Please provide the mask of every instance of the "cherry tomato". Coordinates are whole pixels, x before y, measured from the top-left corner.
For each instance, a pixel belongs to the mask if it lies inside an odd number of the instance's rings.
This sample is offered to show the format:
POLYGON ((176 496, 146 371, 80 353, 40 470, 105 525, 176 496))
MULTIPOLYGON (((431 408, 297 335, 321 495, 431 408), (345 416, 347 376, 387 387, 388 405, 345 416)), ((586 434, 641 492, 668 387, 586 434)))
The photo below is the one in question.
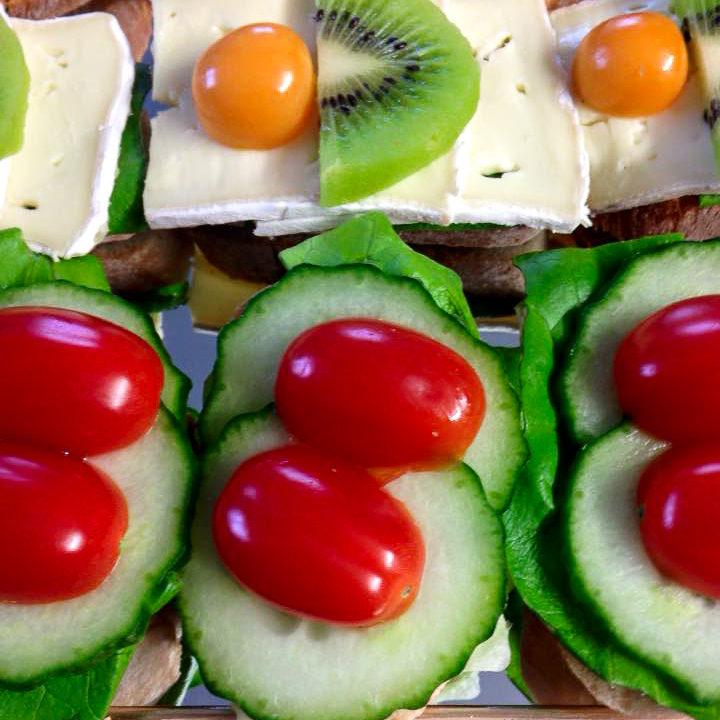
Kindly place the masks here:
POLYGON ((211 46, 197 61, 193 75, 192 92, 199 120, 206 133, 217 142, 234 148, 269 149, 286 144, 301 134, 315 115, 315 78, 312 58, 305 42, 290 28, 272 23, 263 23, 242 27, 230 33, 211 46))
POLYGON ((683 586, 708 597, 720 599, 720 477, 720 443, 702 443, 697 445, 675 446, 654 460, 643 473, 638 488, 638 502, 642 509, 641 532, 645 548, 659 571, 683 586))
POLYGON ((460 459, 476 436, 484 418, 485 400, 483 385, 475 372, 465 359, 446 346, 414 331, 374 319, 349 319, 329 322, 312 328, 299 336, 288 348, 281 362, 276 382, 275 393, 278 413, 290 432, 301 441, 368 468, 431 467, 460 459))
POLYGON ((151 428, 158 411, 163 381, 163 367, 155 351, 143 340, 125 329, 93 316, 63 309, 19 307, 0 309, 0 368, 0 438, 70 452, 81 457, 107 452, 130 444, 151 428))
POLYGON ((318 620, 352 626, 368 626, 393 618, 409 607, 418 591, 424 565, 424 549, 421 534, 403 505, 382 489, 366 471, 330 458, 305 445, 288 445, 250 458, 235 471, 215 506, 213 526, 216 548, 226 567, 243 586, 283 609, 318 620))
POLYGON ((113 482, 88 463, 67 455, 3 441, 0 445, 0 602, 48 603, 81 596, 97 588, 111 572, 119 556, 120 542, 127 529, 128 515, 125 498, 113 482))
POLYGON ((679 441, 720 438, 720 295, 693 298, 670 305, 641 322, 622 342, 615 357, 614 372, 618 398, 624 411, 640 429, 658 438, 670 441, 679 441))
POLYGON ((600 112, 615 116, 634 117, 653 115, 669 108, 680 95, 688 77, 688 52, 680 29, 668 16, 654 12, 637 12, 613 17, 596 27, 583 39, 575 55, 573 69, 573 80, 576 93, 584 103, 600 112))

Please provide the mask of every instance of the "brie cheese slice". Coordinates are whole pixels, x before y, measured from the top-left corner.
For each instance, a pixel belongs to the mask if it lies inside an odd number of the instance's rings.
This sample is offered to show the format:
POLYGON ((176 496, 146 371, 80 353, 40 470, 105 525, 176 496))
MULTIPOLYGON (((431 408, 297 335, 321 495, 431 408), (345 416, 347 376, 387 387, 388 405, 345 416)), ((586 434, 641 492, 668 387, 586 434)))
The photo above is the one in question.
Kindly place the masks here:
MULTIPOLYGON (((693 69, 681 97, 665 112, 644 118, 631 119, 608 117, 579 103, 579 112, 591 165, 590 207, 594 211, 609 211, 635 207, 688 195, 720 191, 720 180, 716 168, 710 130, 703 118, 704 105, 699 74, 693 69)), ((569 74, 575 51, 584 37, 593 27, 616 15, 645 10, 669 13, 669 0, 587 0, 581 3, 557 10, 550 16, 557 33, 562 62, 569 74)))
POLYGON ((134 64, 127 40, 115 18, 108 13, 89 13, 76 16, 41 21, 10 19, 21 42, 31 77, 24 146, 18 154, 9 159, 9 175, 4 203, 0 209, 0 227, 20 227, 29 244, 35 249, 57 256, 82 255, 91 250, 106 234, 109 202, 114 184, 122 134, 128 117, 134 73, 134 64))
POLYGON ((145 196, 146 214, 151 227, 163 228, 257 220, 259 234, 276 234, 326 229, 359 212, 379 209, 395 222, 527 224, 567 232, 587 221, 588 165, 579 124, 556 54, 555 41, 543 0, 435 0, 439 6, 467 35, 481 66, 481 98, 477 112, 451 152, 396 185, 360 202, 328 209, 319 206, 318 141, 316 129, 286 147, 261 151, 230 149, 212 141, 198 125, 189 91, 194 63, 204 49, 229 30, 259 20, 288 23, 312 46, 314 31, 312 0, 246 1, 216 0, 190 5, 182 0, 154 0, 156 61, 154 97, 175 106, 154 119, 145 196))

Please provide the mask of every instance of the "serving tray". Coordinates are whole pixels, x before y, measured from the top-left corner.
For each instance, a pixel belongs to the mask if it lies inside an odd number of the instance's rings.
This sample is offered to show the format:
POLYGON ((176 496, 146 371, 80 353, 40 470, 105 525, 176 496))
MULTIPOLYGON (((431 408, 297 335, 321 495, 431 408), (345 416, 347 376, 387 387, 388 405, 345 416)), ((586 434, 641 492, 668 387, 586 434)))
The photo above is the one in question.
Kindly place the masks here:
MULTIPOLYGON (((571 707, 567 706, 546 707, 530 705, 526 706, 431 706, 423 714, 419 720, 618 720, 625 718, 632 720, 687 720, 686 716, 669 710, 662 709, 629 715, 622 715, 606 707, 594 706, 571 707)), ((148 708, 132 707, 111 709, 107 720, 233 720, 236 716, 232 708, 224 707, 148 708)))

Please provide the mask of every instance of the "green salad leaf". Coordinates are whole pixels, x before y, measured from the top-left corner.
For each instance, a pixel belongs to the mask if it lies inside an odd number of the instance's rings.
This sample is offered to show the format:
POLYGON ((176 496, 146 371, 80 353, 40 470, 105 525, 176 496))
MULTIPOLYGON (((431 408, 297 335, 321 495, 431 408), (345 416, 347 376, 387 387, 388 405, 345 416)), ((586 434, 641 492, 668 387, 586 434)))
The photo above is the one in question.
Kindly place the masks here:
POLYGON ((89 288, 110 291, 101 263, 93 255, 53 262, 49 257, 31 251, 27 246, 19 229, 13 228, 6 230, 0 230, 0 289, 24 286, 56 280, 64 280, 89 288))
POLYGON ((173 309, 182 305, 186 304, 189 292, 189 283, 185 281, 164 286, 153 290, 149 292, 137 295, 127 295, 124 297, 146 313, 155 313, 173 309))
MULTIPOLYGON (((0 720, 103 720, 136 645, 132 644, 103 658, 84 671, 49 678, 43 684, 27 689, 0 687, 0 720)), ((0 290, 60 280, 97 290, 110 291, 101 263, 97 258, 91 255, 64 260, 54 261, 45 255, 33 252, 25 244, 20 229, 0 230, 0 290)), ((173 600, 179 589, 179 577, 172 572, 150 601, 153 614, 173 600)))
POLYGON ((505 616, 510 625, 509 640, 511 654, 509 666, 505 669, 509 679, 528 700, 532 701, 532 695, 526 683, 522 672, 521 659, 521 649, 523 626, 523 615, 524 603, 516 590, 511 590, 505 610, 505 616))
POLYGON ((624 263, 636 256, 682 239, 678 234, 613 244, 590 249, 566 249, 526 255, 518 259, 518 265, 525 275, 528 295, 524 305, 523 356, 521 363, 521 400, 529 449, 528 463, 521 474, 510 506, 504 515, 507 537, 506 550, 511 576, 523 599, 586 665, 611 683, 641 690, 660 703, 704 720, 717 720, 720 716, 720 707, 698 704, 669 677, 649 666, 618 645, 575 597, 571 588, 564 557, 561 519, 568 467, 576 450, 565 436, 555 409, 554 386, 555 374, 571 341, 578 312, 602 290, 624 263))
POLYGON ((670 4, 670 11, 682 19, 688 17, 707 15, 711 14, 720 4, 720 0, 673 0, 670 4))
POLYGON ((699 200, 700 204, 700 207, 705 208, 720 205, 720 195, 702 195, 699 200))
POLYGON ((478 330, 463 291, 462 282, 456 273, 411 249, 398 235, 385 214, 372 212, 352 219, 334 229, 305 241, 280 253, 280 259, 287 270, 302 264, 330 267, 349 264, 370 264, 389 275, 413 278, 422 284, 440 308, 457 319, 474 337, 478 337, 478 330))
POLYGON ((26 690, 0 689, 0 720, 103 720, 119 683, 131 657, 133 648, 131 647, 117 653, 96 664, 89 670, 83 673, 54 677, 37 687, 26 690))
POLYGON ((135 81, 132 94, 131 111, 123 133, 117 175, 109 207, 109 234, 129 234, 143 231, 148 227, 144 216, 143 195, 147 163, 147 153, 143 137, 142 118, 143 105, 152 83, 150 67, 139 63, 136 67, 135 81))

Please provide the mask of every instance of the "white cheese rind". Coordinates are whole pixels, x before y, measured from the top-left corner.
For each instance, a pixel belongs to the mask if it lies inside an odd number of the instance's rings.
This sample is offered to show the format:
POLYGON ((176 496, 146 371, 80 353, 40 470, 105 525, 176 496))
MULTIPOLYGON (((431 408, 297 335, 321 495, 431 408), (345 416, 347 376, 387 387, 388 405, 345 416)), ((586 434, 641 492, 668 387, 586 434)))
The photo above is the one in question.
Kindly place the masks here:
POLYGON ((145 194, 146 217, 153 228, 178 227, 177 217, 185 218, 185 225, 217 224, 254 219, 260 217, 272 219, 282 217, 283 209, 291 204, 300 205, 307 200, 303 189, 318 183, 316 134, 311 131, 293 143, 273 150, 253 151, 237 151, 215 142, 199 128, 189 96, 186 92, 181 98, 179 106, 162 112, 152 120, 151 158, 146 179, 145 194), (243 190, 238 194, 238 184, 243 190))
MULTIPOLYGON (((716 168, 710 130, 703 118, 704 102, 699 75, 693 71, 681 96, 668 111, 646 118, 628 119, 605 116, 579 103, 579 112, 591 165, 590 207, 594 211, 611 211, 640 206, 688 195, 720 191, 720 180, 716 168)), ((550 17, 558 35, 561 60, 569 73, 575 51, 583 38, 592 28, 611 17, 628 12, 642 10, 668 12, 669 0, 588 0, 582 3, 555 11, 550 17)))
POLYGON ((21 42, 31 76, 31 82, 24 145, 21 151, 10 159, 10 174, 4 204, 0 213, 0 224, 5 227, 19 227, 32 248, 59 258, 86 254, 103 238, 107 229, 109 203, 115 181, 122 134, 129 114, 134 72, 134 65, 129 44, 116 19, 108 13, 89 13, 77 16, 39 21, 12 19, 11 23, 21 42))
MULTIPOLYGON (((159 228, 260 220, 258 232, 284 233, 325 229, 360 211, 377 210, 387 213, 395 223, 489 222, 532 225, 567 232, 587 221, 588 166, 575 109, 569 98, 555 53, 554 38, 543 0, 513 0, 512 4, 489 0, 437 0, 437 4, 467 33, 482 66, 481 101, 476 115, 451 152, 394 186, 363 201, 327 210, 318 204, 317 131, 287 147, 268 151, 233 150, 212 142, 198 126, 189 95, 193 64, 201 51, 225 31, 256 19, 258 3, 235 3, 231 0, 210 0, 188 9, 186 0, 154 0, 156 69, 154 96, 180 106, 160 114, 154 121, 145 198, 146 215, 151 226, 159 228), (486 179, 479 173, 499 155, 522 169, 501 179, 486 179), (511 32, 516 43, 492 53, 499 40, 511 32), (524 82, 526 94, 516 88, 524 82), (512 81, 510 91, 503 86, 512 81)), ((311 40, 313 3, 308 0, 263 3, 262 20, 288 23, 289 7, 300 19, 294 28, 311 40)))

